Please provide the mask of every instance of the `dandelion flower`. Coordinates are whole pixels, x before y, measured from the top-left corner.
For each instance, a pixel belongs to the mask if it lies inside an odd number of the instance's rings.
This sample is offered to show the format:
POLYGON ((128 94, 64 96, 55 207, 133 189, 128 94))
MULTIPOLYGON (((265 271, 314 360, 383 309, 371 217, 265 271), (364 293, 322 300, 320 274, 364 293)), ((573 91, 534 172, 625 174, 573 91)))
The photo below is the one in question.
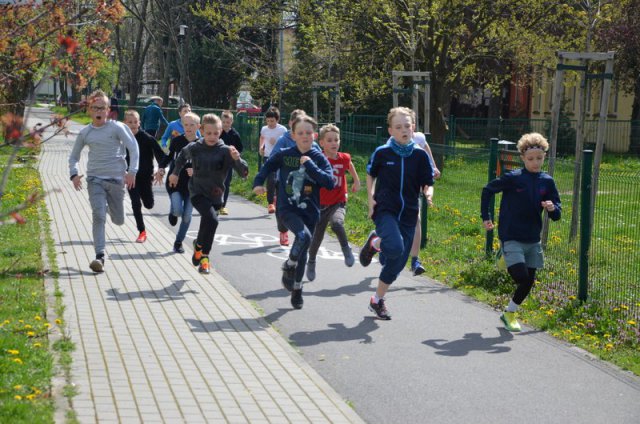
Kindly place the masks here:
POLYGON ((18 350, 12 349, 7 350, 8 353, 12 355, 18 355, 20 352, 18 350))
POLYGON ((45 323, 44 326, 45 328, 49 329, 51 326, 51 324, 49 323, 45 323))
POLYGON ((613 344, 609 343, 605 345, 605 349, 609 350, 613 349, 614 345, 613 347, 613 344))
POLYGON ((13 358, 12 361, 19 364, 21 364, 24 362, 19 358, 13 358))
POLYGON ((636 325, 636 321, 634 320, 629 320, 626 322, 630 325, 636 325))
POLYGON ((56 318, 55 323, 58 325, 62 324, 62 320, 61 319, 57 319, 56 318))
POLYGON ((20 390, 22 389, 22 385, 15 385, 13 388, 16 390, 20 390))
POLYGON ((22 400, 22 396, 18 395, 16 395, 15 394, 14 399, 19 401, 22 400))
POLYGON ((35 399, 35 395, 34 394, 30 394, 26 396, 26 399, 29 400, 33 400, 35 399))
POLYGON ((34 349, 35 348, 38 348, 42 346, 41 343, 37 342, 33 344, 34 349))
POLYGON ((24 327, 24 329, 30 329, 33 327, 29 324, 26 324, 24 327))
POLYGON ((28 333, 27 331, 27 336, 29 337, 33 337, 35 336, 35 332, 31 331, 29 331, 28 333))
POLYGON ((37 321, 41 321, 43 319, 38 315, 37 315, 33 318, 37 321))

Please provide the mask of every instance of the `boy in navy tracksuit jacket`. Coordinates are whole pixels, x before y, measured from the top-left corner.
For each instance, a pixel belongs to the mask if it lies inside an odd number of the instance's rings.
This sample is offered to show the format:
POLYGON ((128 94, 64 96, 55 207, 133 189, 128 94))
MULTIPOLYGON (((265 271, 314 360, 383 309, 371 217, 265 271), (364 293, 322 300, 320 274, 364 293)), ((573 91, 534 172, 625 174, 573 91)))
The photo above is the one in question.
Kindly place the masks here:
POLYGON ((284 224, 295 236, 295 240, 291 248, 289 257, 282 266, 282 285, 291 292, 291 304, 296 310, 303 307, 302 290, 302 281, 305 271, 308 249, 320 212, 319 191, 320 187, 330 189, 334 188, 333 172, 331 166, 326 158, 319 150, 312 148, 314 131, 317 125, 313 118, 302 114, 292 124, 292 134, 297 146, 283 149, 271 155, 254 179, 254 192, 259 195, 265 193, 264 182, 270 172, 279 171, 278 178, 277 210, 284 224))
POLYGON ((542 211, 546 210, 550 218, 556 222, 561 216, 561 205, 559 195, 553 178, 541 170, 549 145, 546 139, 538 132, 523 135, 517 145, 524 167, 507 173, 489 183, 483 188, 481 200, 481 215, 485 229, 491 231, 494 227, 489 207, 491 198, 495 193, 502 192, 498 231, 508 272, 517 285, 513 298, 500 318, 509 331, 520 331, 521 327, 516 318, 516 311, 529 293, 534 283, 536 270, 542 267, 544 260, 540 236, 542 228, 542 211))
POLYGON ((433 194, 433 171, 426 151, 416 147, 412 139, 415 116, 411 109, 400 107, 391 109, 388 118, 388 130, 391 137, 388 143, 377 148, 372 155, 367 166, 367 188, 369 204, 369 215, 375 222, 376 230, 371 232, 360 253, 360 261, 363 266, 368 266, 376 252, 380 251, 382 267, 376 292, 369 301, 369 309, 381 319, 390 320, 391 316, 386 308, 384 296, 407 262, 413 240, 418 215, 420 191, 424 191, 427 200, 430 205, 433 194))

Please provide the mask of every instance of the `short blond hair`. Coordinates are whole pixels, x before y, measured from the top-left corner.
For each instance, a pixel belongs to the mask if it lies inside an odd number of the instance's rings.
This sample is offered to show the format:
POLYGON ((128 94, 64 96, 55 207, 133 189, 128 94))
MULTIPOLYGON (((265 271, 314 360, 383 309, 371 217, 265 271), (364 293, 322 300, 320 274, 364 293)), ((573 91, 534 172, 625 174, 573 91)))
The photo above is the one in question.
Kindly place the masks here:
POLYGON ((103 99, 107 105, 108 108, 110 104, 110 100, 106 93, 102 90, 99 89, 94 91, 90 94, 89 95, 87 99, 87 103, 89 106, 95 102, 98 98, 103 98, 103 99))
POLYGON ((399 115, 408 116, 410 117, 412 124, 415 124, 415 117, 416 119, 415 113, 412 109, 405 107, 398 107, 390 109, 390 110, 387 116, 388 127, 391 127, 393 118, 399 115))
POLYGON ((138 121, 140 120, 140 116, 138 112, 137 111, 132 109, 129 109, 124 112, 124 116, 125 120, 127 117, 135 117, 138 121))
POLYGON ((233 113, 229 110, 223 110, 221 114, 221 117, 224 118, 231 118, 233 121, 234 117, 233 113))
POLYGON ((325 124, 319 131, 319 140, 322 140, 327 133, 332 132, 336 133, 338 137, 339 140, 340 136, 340 130, 336 125, 332 124, 325 124))
POLYGON ((202 124, 203 126, 209 124, 216 125, 216 124, 221 126, 222 124, 221 120, 219 116, 213 113, 208 113, 210 114, 205 114, 202 118, 202 124))
POLYGON ((305 114, 301 114, 303 115, 300 115, 293 121, 291 126, 292 132, 295 132, 295 128, 301 123, 307 123, 309 124, 313 127, 314 131, 317 127, 317 122, 311 117, 305 114))
POLYGON ((193 120, 198 124, 199 124, 201 120, 199 115, 196 115, 198 114, 191 112, 187 112, 189 113, 184 114, 182 118, 182 119, 189 118, 193 120))
POLYGON ((541 134, 536 132, 524 134, 517 143, 517 150, 522 154, 531 149, 539 149, 545 152, 549 150, 549 144, 546 138, 541 134))

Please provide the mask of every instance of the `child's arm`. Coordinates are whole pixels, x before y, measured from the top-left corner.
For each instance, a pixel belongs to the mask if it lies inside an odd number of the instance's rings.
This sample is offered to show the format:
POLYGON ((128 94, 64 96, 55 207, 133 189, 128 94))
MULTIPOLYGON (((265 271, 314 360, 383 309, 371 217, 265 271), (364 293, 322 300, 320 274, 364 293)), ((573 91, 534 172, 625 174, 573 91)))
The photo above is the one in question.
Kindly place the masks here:
POLYGON ((436 179, 440 177, 441 173, 437 167, 436 167, 432 152, 428 143, 425 142, 425 149, 423 149, 427 152, 429 159, 431 165, 433 170, 433 175, 436 179))
POLYGON ((300 165, 305 167, 306 170, 309 174, 319 186, 329 190, 334 189, 335 183, 333 176, 333 171, 331 165, 323 154, 319 152, 315 152, 315 158, 318 162, 316 163, 310 156, 304 155, 300 157, 300 165))
POLYGON ((175 165, 172 174, 168 177, 169 181, 169 187, 176 187, 179 177, 180 173, 186 164, 191 158, 190 148, 193 145, 188 145, 182 149, 175 160, 175 165))
POLYGON ((374 198, 375 190, 375 179, 371 175, 367 174, 366 180, 367 188, 367 193, 369 210, 368 213, 369 218, 371 218, 373 214, 376 203, 374 198))
POLYGON ((248 174, 248 166, 247 162, 242 159, 238 150, 235 147, 231 146, 229 148, 230 155, 233 161, 233 165, 236 171, 242 178, 246 178, 248 174))
POLYGON ((259 144, 259 152, 260 156, 264 156, 264 151, 265 137, 261 131, 260 135, 259 144))
POLYGON ((548 212, 549 218, 555 221, 559 220, 561 217, 561 203, 558 191, 554 183, 553 183, 549 194, 550 200, 543 200, 540 205, 548 212))
POLYGON ((166 128, 164 133, 162 137, 161 138, 161 142, 162 148, 166 148, 167 146, 167 142, 173 130, 173 123, 170 123, 166 128))
POLYGON ((505 174, 500 177, 495 179, 487 184, 482 190, 481 199, 481 217, 483 221, 483 225, 486 230, 489 231, 494 229, 493 218, 490 213, 490 203, 495 194, 503 191, 508 185, 510 180, 509 174, 505 174))
POLYGON ((423 191, 426 198, 427 202, 429 206, 432 206, 433 204, 432 200, 434 191, 434 187, 432 186, 427 185, 426 187, 425 185, 423 191))
POLYGON ((349 167, 348 171, 352 177, 353 178, 352 191, 352 192, 356 192, 359 191, 361 185, 360 181, 359 176, 352 161, 349 162, 349 167))
POLYGON ((261 168, 254 178, 253 185, 253 189, 254 193, 260 195, 267 191, 263 185, 268 175, 276 170, 280 168, 280 156, 279 152, 275 152, 277 153, 271 155, 261 168))

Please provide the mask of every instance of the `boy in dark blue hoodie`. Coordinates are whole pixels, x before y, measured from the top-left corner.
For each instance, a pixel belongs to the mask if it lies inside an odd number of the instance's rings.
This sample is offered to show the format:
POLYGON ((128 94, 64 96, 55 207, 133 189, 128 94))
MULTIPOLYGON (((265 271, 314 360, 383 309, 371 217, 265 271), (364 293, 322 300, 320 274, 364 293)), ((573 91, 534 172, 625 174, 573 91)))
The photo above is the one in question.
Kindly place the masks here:
POLYGON ((522 136, 517 145, 524 167, 507 173, 487 184, 482 190, 481 203, 481 215, 484 227, 488 231, 494 229, 493 218, 490 214, 490 200, 496 193, 503 192, 500 207, 498 232, 508 272, 517 285, 515 292, 501 319, 507 329, 514 332, 520 331, 521 327, 516 317, 516 311, 529 293, 535 281, 536 269, 542 268, 544 260, 540 236, 542 228, 542 212, 546 210, 550 218, 556 222, 561 216, 561 204, 558 192, 553 178, 541 170, 549 145, 547 141, 540 133, 530 133, 522 136))
POLYGON ((284 225, 296 236, 288 257, 282 266, 282 284, 291 294, 291 304, 296 309, 301 309, 303 305, 302 292, 302 281, 305 271, 308 248, 320 213, 319 188, 333 189, 334 185, 332 168, 325 156, 318 150, 312 147, 316 123, 310 116, 302 115, 297 117, 291 126, 291 133, 296 145, 272 153, 253 181, 253 191, 260 196, 265 192, 264 182, 270 172, 278 171, 277 211, 284 225))
POLYGON ((380 272, 376 292, 369 301, 369 309, 381 319, 388 320, 392 318, 386 307, 384 296, 406 264, 409 256, 414 236, 419 207, 419 193, 423 191, 430 206, 433 194, 433 170, 426 151, 416 146, 413 140, 413 130, 415 123, 415 115, 411 109, 403 107, 392 108, 388 115, 388 132, 391 137, 388 143, 377 148, 372 155, 367 166, 367 188, 369 207, 369 215, 375 223, 376 230, 371 232, 360 253, 360 261, 363 266, 369 266, 374 255, 379 251, 384 263, 380 272))

